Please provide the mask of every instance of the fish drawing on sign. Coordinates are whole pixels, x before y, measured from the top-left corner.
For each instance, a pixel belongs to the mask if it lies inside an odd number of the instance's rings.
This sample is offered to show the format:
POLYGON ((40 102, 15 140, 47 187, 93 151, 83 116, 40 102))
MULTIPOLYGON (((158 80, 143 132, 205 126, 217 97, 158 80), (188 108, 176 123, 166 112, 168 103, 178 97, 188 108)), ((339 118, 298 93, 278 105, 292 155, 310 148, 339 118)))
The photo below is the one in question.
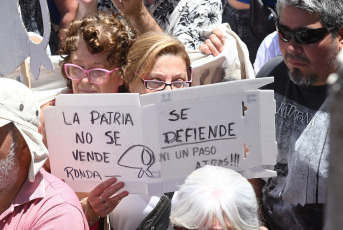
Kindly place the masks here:
POLYGON ((138 178, 142 178, 144 174, 144 173, 149 177, 153 177, 153 176, 152 172, 148 169, 155 163, 155 157, 153 151, 149 148, 143 145, 134 145, 127 149, 118 160, 118 165, 129 168, 137 169, 141 169, 140 170, 138 174, 138 178), (139 160, 135 160, 133 163, 132 158, 137 159, 141 159, 139 160))
POLYGON ((30 66, 31 72, 35 79, 38 79, 41 64, 47 69, 53 72, 53 66, 46 52, 46 48, 48 44, 50 35, 50 20, 48 8, 46 0, 39 0, 42 13, 44 34, 43 35, 43 40, 38 44, 31 41, 24 25, 19 11, 20 11, 18 0, 1 0, 0 15, 0 38, 0 76, 8 74, 14 71, 20 65, 24 62, 26 58, 30 56, 30 66))

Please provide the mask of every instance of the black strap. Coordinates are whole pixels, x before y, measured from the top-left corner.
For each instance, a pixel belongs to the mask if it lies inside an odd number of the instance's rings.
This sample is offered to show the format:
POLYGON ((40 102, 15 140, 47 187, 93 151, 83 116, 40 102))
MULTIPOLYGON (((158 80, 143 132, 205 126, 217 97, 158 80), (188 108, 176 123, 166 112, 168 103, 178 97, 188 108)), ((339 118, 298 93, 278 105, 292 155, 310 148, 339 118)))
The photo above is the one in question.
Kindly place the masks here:
POLYGON ((138 230, 148 230, 152 229, 157 230, 164 230, 168 228, 169 222, 169 217, 171 209, 171 200, 173 196, 174 192, 169 192, 171 193, 165 193, 160 199, 158 203, 155 207, 143 221, 137 229, 138 230))

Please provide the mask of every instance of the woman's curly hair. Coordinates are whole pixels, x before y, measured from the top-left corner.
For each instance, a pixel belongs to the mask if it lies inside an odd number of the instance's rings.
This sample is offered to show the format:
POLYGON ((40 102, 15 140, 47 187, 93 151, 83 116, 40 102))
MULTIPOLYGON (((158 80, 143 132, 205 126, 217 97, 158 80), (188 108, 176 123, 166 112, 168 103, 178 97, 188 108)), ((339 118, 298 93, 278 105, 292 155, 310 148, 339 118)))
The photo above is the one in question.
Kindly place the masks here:
POLYGON ((83 17, 85 18, 73 20, 65 30, 66 38, 62 48, 62 60, 60 63, 62 75, 67 81, 67 87, 72 89, 72 82, 66 75, 64 68, 64 64, 71 62, 71 56, 72 52, 77 50, 78 41, 79 42, 81 38, 85 43, 88 49, 91 54, 105 53, 107 57, 107 60, 111 66, 119 67, 121 75, 123 75, 123 70, 127 63, 127 56, 130 48, 137 36, 136 32, 127 20, 122 16, 118 14, 114 14, 113 12, 98 12, 94 14, 83 17))

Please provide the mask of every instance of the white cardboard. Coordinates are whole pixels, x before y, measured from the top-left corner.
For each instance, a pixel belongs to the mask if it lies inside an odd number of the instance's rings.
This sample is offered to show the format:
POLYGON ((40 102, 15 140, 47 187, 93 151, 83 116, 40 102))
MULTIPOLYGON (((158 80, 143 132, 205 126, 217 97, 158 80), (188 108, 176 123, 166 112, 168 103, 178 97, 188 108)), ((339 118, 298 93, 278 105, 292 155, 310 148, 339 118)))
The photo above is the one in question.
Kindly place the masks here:
MULTIPOLYGON (((45 115, 49 150, 51 154, 50 158, 52 173, 68 182, 94 181, 101 181, 113 176, 125 181, 128 189, 131 185, 136 192, 141 193, 147 193, 146 186, 146 180, 140 178, 151 171, 145 165, 139 164, 135 164, 135 159, 141 159, 143 149, 148 151, 143 153, 150 154, 150 149, 144 147, 143 144, 142 126, 138 94, 98 94, 93 96, 87 95, 61 95, 56 98, 56 107, 50 107, 44 111, 45 115), (140 172, 139 167, 143 167, 145 171, 140 172), (108 106, 117 102, 118 106, 108 106), (87 158, 87 152, 90 153, 91 158, 87 158), (99 160, 88 160, 94 157, 99 160)), ((79 188, 77 183, 73 186, 76 191, 89 191, 93 188, 87 184, 79 188)), ((150 157, 145 155, 142 157, 150 157)))
POLYGON ((82 192, 90 191, 95 185, 110 176, 119 176, 119 180, 125 181, 127 190, 132 193, 138 193, 159 194, 177 190, 187 175, 197 168, 202 167, 207 164, 218 165, 234 169, 248 178, 276 176, 275 172, 269 169, 276 163, 276 156, 275 129, 274 125, 275 105, 273 91, 265 90, 258 90, 259 87, 272 82, 273 78, 256 79, 228 82, 177 90, 153 93, 140 96, 136 94, 62 95, 56 97, 56 106, 44 110, 52 173, 63 179, 77 191, 82 192), (95 151, 101 153, 106 152, 106 161, 98 162, 76 159, 76 148, 80 151, 95 151), (84 144, 76 143, 76 133, 88 135, 84 144), (113 141, 109 144, 110 136, 107 132, 117 132, 117 146, 113 141), (83 177, 78 170, 86 173, 83 177), (114 119, 116 112, 120 118, 114 119), (122 119, 130 117, 129 121, 122 119), (243 105, 246 109, 243 113, 243 105))
POLYGON ((45 50, 49 42, 50 30, 50 21, 47 3, 45 0, 40 0, 43 22, 44 33, 42 42, 38 44, 33 43, 30 39, 23 23, 19 12, 20 10, 18 6, 19 4, 17 0, 2 0, 0 10, 0 32, 0 76, 6 75, 16 70, 19 65, 24 62, 25 59, 30 56, 30 67, 32 74, 37 81, 38 78, 41 64, 46 68, 53 72, 53 66, 45 50))

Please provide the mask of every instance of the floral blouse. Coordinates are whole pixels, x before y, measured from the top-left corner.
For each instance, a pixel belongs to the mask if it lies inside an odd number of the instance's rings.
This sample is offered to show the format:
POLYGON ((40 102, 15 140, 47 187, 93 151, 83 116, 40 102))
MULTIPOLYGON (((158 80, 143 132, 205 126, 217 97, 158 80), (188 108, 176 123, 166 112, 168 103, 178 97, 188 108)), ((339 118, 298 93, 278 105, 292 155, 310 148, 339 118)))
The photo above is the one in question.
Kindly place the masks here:
MULTIPOLYGON (((186 48, 193 49, 198 49, 200 44, 202 44, 207 38, 204 31, 207 30, 211 30, 219 26, 222 20, 222 5, 221 0, 157 0, 149 7, 145 4, 148 10, 162 30, 178 38, 182 42, 183 42, 186 48)), ((98 0, 98 10, 105 10, 109 8, 116 10, 110 0, 98 0)))

